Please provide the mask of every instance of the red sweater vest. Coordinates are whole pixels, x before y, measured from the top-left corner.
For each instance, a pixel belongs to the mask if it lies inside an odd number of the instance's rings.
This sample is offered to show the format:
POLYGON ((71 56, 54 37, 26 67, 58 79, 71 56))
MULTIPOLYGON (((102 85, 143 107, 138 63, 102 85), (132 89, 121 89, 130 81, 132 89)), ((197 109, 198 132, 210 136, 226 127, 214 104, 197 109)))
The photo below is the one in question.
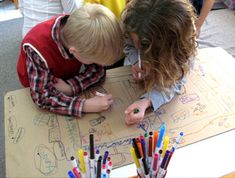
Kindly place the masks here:
POLYGON ((75 58, 71 59, 65 59, 61 54, 55 42, 53 41, 51 33, 52 32, 52 28, 55 22, 58 17, 49 20, 41 23, 36 26, 29 31, 23 40, 21 45, 20 54, 18 59, 17 70, 19 79, 21 83, 24 87, 29 87, 29 83, 27 70, 26 63, 26 55, 25 50, 24 52, 25 47, 29 46, 33 48, 41 57, 46 63, 52 75, 53 75, 58 78, 60 78, 66 80, 71 78, 74 76, 79 74, 79 71, 82 64, 75 58))

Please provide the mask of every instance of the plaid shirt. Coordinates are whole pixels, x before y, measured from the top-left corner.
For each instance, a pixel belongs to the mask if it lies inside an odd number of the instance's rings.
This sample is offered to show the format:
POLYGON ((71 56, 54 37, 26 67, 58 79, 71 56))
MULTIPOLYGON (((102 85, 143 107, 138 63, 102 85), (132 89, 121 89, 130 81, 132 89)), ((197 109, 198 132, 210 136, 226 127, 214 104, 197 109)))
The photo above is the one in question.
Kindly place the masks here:
MULTIPOLYGON (((105 76, 105 71, 104 67, 96 64, 86 65, 83 64, 82 67, 83 71, 78 75, 66 81, 72 88, 74 96, 70 97, 59 91, 54 87, 55 78, 46 65, 40 55, 29 46, 27 46, 26 53, 26 63, 29 80, 30 86, 31 95, 34 102, 41 108, 49 110, 52 112, 64 115, 77 116, 81 117, 82 113, 82 109, 85 101, 85 99, 75 95, 80 93, 87 88, 101 81, 105 76)), ((72 59, 68 57, 72 54, 68 54, 60 41, 59 36, 60 22, 62 18, 58 19, 52 29, 52 37, 55 42, 61 53, 68 61, 72 59)))

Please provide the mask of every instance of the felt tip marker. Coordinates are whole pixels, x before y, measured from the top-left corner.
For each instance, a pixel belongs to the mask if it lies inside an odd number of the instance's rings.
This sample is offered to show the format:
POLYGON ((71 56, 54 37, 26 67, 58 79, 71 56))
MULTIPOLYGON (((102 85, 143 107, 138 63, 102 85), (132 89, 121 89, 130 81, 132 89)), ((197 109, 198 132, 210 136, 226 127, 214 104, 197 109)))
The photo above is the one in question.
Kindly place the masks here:
POLYGON ((95 160, 94 145, 94 135, 92 134, 89 135, 89 141, 90 145, 89 149, 90 147, 90 169, 91 175, 90 173, 91 178, 95 178, 95 160))
POLYGON ((138 67, 140 71, 138 73, 138 79, 141 79, 141 71, 140 73, 141 69, 141 63, 140 50, 138 50, 138 67))
POLYGON ((73 172, 76 178, 81 178, 81 176, 77 167, 74 167, 73 170, 73 172))
POLYGON ((157 141, 155 153, 159 151, 161 149, 163 138, 165 131, 166 128, 164 123, 162 124, 161 124, 158 138, 158 141, 157 141))
POLYGON ((172 147, 171 151, 173 154, 177 146, 180 142, 184 134, 185 133, 181 132, 180 133, 176 139, 175 142, 172 147))
POLYGON ((72 171, 69 171, 68 174, 70 178, 76 178, 74 174, 73 175, 72 171))
POLYGON ((77 163, 75 158, 73 157, 75 156, 71 156, 70 161, 71 159, 71 163, 73 168, 76 167, 77 167, 77 163))

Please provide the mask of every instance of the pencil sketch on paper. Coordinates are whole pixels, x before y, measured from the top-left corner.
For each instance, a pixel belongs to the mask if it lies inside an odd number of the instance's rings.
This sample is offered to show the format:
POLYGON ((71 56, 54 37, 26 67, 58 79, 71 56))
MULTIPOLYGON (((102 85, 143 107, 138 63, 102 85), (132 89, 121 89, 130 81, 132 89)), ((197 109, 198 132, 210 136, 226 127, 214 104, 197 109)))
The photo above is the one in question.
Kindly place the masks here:
POLYGON ((129 152, 131 144, 131 139, 147 132, 152 131, 159 130, 160 124, 164 121, 167 127, 166 132, 170 139, 170 146, 173 144, 178 134, 183 130, 184 136, 179 146, 184 146, 235 128, 235 88, 234 77, 235 60, 230 58, 228 54, 219 48, 208 48, 210 49, 200 50, 198 56, 199 60, 195 62, 195 67, 188 77, 188 80, 183 93, 177 96, 168 104, 164 105, 157 110, 147 113, 144 120, 138 124, 130 126, 126 125, 124 119, 124 111, 129 104, 138 99, 143 94, 143 90, 139 86, 132 78, 131 70, 127 67, 120 68, 107 71, 107 80, 100 86, 96 86, 83 93, 84 97, 92 97, 92 91, 95 90, 104 93, 112 93, 114 100, 113 106, 108 110, 104 112, 87 114, 80 118, 73 118, 49 113, 36 108, 31 99, 28 89, 14 91, 7 94, 5 98, 5 119, 6 151, 6 172, 8 177, 26 177, 25 170, 27 170, 27 176, 36 177, 59 177, 64 176, 67 171, 71 169, 69 160, 72 155, 77 157, 78 148, 82 148, 89 153, 89 134, 94 133, 96 149, 100 149, 102 155, 106 149, 109 151, 114 167, 119 167, 130 163, 133 161, 129 152), (220 56, 224 56, 222 61, 220 56), (23 163, 18 166, 18 162, 23 163))

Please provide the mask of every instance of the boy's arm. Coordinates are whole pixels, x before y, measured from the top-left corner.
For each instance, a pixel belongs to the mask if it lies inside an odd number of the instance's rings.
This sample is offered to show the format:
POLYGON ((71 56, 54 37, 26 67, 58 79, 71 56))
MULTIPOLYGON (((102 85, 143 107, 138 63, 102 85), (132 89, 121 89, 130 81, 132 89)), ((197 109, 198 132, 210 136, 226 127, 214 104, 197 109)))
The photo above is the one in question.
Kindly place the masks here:
POLYGON ((78 96, 70 97, 57 90, 54 86, 54 80, 55 78, 50 72, 43 61, 40 57, 32 48, 28 47, 27 46, 26 53, 26 57, 27 55, 26 61, 27 69, 29 80, 30 86, 31 96, 36 105, 37 105, 41 108, 46 109, 52 112, 65 115, 74 116, 79 116, 79 118, 82 114, 82 109, 85 101, 86 100, 78 96))
POLYGON ((184 85, 186 83, 186 79, 184 77, 183 79, 179 81, 174 85, 170 88, 168 90, 164 91, 153 90, 147 93, 140 97, 143 98, 147 98, 151 100, 151 103, 154 110, 155 111, 162 105, 167 103, 171 101, 174 96, 181 93, 184 85))
POLYGON ((106 73, 106 71, 104 67, 100 65, 95 64, 91 64, 90 65, 86 65, 82 66, 85 67, 83 72, 78 75, 79 76, 74 76, 74 77, 68 80, 67 81, 67 82, 72 88, 74 95, 76 95, 79 93, 80 93, 89 87, 100 82, 104 80, 106 73))

